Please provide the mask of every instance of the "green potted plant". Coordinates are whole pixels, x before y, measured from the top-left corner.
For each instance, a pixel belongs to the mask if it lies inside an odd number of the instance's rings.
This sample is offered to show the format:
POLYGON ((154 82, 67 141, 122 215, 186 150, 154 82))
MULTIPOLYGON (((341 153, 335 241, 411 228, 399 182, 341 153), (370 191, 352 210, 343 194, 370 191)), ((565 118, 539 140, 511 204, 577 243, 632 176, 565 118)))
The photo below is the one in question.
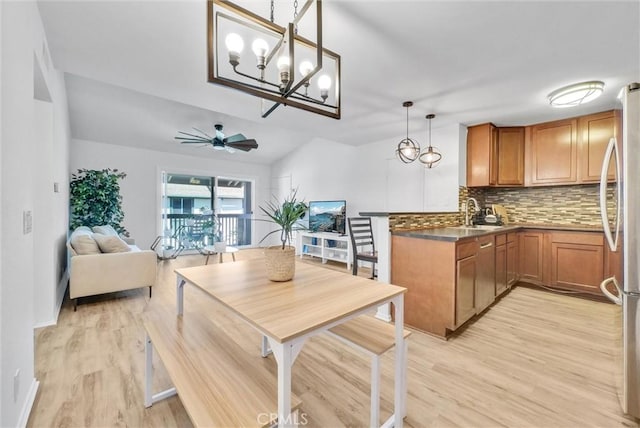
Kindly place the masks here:
POLYGON ((115 169, 108 168, 100 170, 79 169, 77 173, 72 175, 70 183, 70 229, 73 230, 80 226, 92 226, 110 225, 119 233, 128 236, 128 232, 121 224, 124 218, 124 213, 122 207, 122 198, 120 194, 119 180, 125 178, 126 174, 115 169))
POLYGON ((274 201, 270 202, 264 207, 260 206, 261 211, 268 217, 267 221, 277 225, 278 229, 272 231, 265 235, 260 242, 261 243, 268 237, 279 232, 281 245, 267 247, 264 252, 268 278, 273 281, 287 281, 292 279, 295 273, 295 248, 291 246, 292 234, 294 230, 305 229, 299 222, 306 212, 308 208, 306 202, 297 200, 297 190, 294 190, 289 197, 285 198, 282 202, 274 201))

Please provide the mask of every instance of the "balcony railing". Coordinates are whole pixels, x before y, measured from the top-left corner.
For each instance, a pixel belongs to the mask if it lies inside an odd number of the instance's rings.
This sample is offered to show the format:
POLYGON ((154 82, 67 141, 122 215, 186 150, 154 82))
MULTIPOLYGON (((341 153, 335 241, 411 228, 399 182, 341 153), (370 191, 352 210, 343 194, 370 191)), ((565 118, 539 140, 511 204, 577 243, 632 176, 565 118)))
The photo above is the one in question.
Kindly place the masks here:
POLYGON ((198 214, 165 214, 163 218, 164 237, 170 237, 175 241, 174 245, 182 245, 187 249, 199 249, 207 245, 212 245, 217 241, 222 241, 231 246, 243 246, 251 244, 251 214, 219 214, 214 216, 198 214), (214 218, 217 223, 217 227, 213 228, 214 218))

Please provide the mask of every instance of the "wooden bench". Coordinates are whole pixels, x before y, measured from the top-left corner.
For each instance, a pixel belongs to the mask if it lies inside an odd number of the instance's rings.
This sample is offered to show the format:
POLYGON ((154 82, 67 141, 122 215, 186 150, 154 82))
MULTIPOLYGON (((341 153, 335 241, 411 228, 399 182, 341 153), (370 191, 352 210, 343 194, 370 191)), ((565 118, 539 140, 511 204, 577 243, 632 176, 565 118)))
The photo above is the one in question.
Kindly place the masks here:
MULTIPOLYGON (((367 315, 362 315, 328 330, 329 334, 356 348, 361 350, 371 356, 372 365, 371 374, 371 411, 370 427, 379 427, 380 375, 380 357, 395 346, 395 326, 367 315)), ((406 372, 408 349, 408 342, 405 340, 404 363, 405 371, 403 375, 404 394, 406 395, 406 372)), ((393 424, 394 414, 382 425, 387 426, 393 424)), ((403 330, 405 339, 412 334, 407 330, 403 330)), ((406 416, 406 407, 402 412, 402 417, 406 416)))
MULTIPOLYGON (((186 313, 181 317, 177 317, 173 308, 157 306, 144 313, 143 322, 146 330, 145 407, 165 398, 178 394, 194 426, 209 427, 262 427, 274 425, 277 418, 277 379, 262 363, 251 356, 207 318, 198 313, 186 313), (152 394, 152 355, 154 347, 175 387, 156 394, 152 394)), ((292 396, 292 417, 302 403, 297 397, 292 396)))

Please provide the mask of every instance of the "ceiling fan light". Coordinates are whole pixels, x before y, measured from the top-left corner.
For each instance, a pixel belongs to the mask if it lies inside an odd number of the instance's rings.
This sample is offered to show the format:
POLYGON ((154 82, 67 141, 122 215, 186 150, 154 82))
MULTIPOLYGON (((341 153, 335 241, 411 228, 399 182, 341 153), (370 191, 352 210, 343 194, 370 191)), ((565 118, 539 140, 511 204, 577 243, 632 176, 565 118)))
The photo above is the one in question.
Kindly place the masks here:
POLYGON ((587 103, 594 100, 600 96, 604 89, 604 83, 600 81, 589 81, 570 85, 560 88, 550 93, 548 97, 551 106, 558 108, 563 108, 572 107, 587 103))

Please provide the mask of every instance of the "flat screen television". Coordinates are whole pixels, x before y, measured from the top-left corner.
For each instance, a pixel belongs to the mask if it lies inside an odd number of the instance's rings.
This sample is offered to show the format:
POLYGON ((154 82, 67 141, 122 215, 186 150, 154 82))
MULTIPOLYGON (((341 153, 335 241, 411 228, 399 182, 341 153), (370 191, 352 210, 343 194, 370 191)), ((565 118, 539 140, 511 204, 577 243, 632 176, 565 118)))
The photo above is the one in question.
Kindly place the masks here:
POLYGON ((332 232, 342 234, 346 234, 346 200, 336 200, 332 201, 309 201, 309 229, 314 232, 332 232))

